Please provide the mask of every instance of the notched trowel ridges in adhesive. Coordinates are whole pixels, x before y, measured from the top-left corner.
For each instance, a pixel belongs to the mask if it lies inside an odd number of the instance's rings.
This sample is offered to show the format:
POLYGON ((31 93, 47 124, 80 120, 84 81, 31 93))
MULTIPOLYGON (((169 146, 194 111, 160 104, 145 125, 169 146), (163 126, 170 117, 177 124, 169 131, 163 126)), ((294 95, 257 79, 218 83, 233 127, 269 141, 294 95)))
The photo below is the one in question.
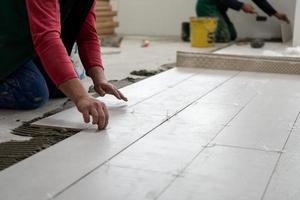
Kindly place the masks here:
POLYGON ((177 52, 177 66, 184 67, 204 68, 209 69, 230 70, 245 71, 264 72, 271 73, 294 74, 300 74, 300 58, 282 57, 258 56, 245 56, 233 55, 217 54, 197 53, 177 52))

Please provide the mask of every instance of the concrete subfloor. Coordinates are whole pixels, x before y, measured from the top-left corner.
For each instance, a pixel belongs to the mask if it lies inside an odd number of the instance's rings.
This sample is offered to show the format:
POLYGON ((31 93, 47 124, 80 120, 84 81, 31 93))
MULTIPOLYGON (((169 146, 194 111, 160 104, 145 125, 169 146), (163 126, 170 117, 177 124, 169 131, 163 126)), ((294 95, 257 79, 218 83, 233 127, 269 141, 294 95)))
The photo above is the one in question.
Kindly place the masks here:
MULTIPOLYGON (((129 37, 125 37, 120 48, 114 48, 104 47, 102 48, 103 60, 105 67, 105 72, 108 80, 116 80, 125 78, 129 76, 131 71, 136 70, 145 69, 149 70, 153 69, 157 69, 162 65, 176 62, 176 51, 206 52, 225 46, 224 44, 220 44, 213 48, 192 48, 189 43, 185 43, 178 40, 168 40, 164 38, 129 37), (148 39, 150 42, 150 46, 146 48, 141 47, 143 39, 148 39)), ((64 99, 51 100, 43 107, 35 110, 25 111, 21 111, 0 109, 0 143, 13 140, 27 140, 28 138, 12 135, 10 134, 11 130, 19 126, 24 122, 45 115, 43 114, 58 108, 61 108, 67 99, 63 98, 64 99)), ((88 78, 83 81, 87 89, 91 85, 91 81, 88 78)))

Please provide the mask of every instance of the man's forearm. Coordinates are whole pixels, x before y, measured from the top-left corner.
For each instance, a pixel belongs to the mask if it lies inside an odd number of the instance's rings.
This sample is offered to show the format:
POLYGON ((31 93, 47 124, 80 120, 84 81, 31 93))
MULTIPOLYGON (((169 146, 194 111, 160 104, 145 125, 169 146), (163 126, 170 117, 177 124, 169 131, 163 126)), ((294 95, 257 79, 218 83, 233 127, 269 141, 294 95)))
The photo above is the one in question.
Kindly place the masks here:
POLYGON ((83 86, 78 78, 75 78, 68 80, 59 85, 58 88, 68 97, 69 97, 76 105, 78 101, 83 98, 89 97, 89 95, 88 93, 83 86))
POLYGON ((243 3, 237 0, 222 0, 221 2, 225 5, 232 9, 236 10, 240 10, 242 8, 243 4, 243 3))
POLYGON ((274 15, 277 12, 267 0, 252 0, 255 4, 267 14, 270 16, 274 15))

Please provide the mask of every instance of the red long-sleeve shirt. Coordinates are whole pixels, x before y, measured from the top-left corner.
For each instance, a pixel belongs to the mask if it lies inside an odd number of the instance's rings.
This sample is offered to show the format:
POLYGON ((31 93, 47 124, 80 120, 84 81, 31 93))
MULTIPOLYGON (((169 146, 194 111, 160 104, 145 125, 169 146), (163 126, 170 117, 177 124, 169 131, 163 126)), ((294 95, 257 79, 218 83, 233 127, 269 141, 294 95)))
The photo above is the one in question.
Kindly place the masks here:
MULTIPOLYGON (((35 50, 41 61, 46 71, 54 83, 58 85, 70 79, 78 77, 75 70, 61 39, 60 7, 59 0, 26 0, 26 4, 28 12, 30 28, 31 33, 35 50)), ((103 67, 102 62, 100 48, 100 44, 96 29, 95 1, 83 25, 77 41, 79 49, 79 54, 82 62, 86 70, 92 67, 103 67)))

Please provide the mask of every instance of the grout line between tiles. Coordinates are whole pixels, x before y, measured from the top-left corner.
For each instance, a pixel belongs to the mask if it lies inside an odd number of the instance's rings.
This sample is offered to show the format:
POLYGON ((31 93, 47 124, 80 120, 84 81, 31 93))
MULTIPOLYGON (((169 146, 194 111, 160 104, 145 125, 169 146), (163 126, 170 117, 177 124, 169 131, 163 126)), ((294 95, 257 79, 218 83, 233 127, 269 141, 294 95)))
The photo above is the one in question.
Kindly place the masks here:
POLYGON ((178 174, 176 173, 166 172, 157 170, 147 169, 142 168, 138 168, 127 166, 120 165, 107 163, 102 166, 104 167, 106 166, 107 168, 112 167, 114 167, 124 169, 129 169, 134 170, 147 172, 152 173, 157 173, 167 175, 174 176, 178 176, 178 174))
POLYGON ((220 87, 234 78, 240 74, 240 72, 237 72, 231 76, 224 81, 220 83, 207 92, 191 102, 171 116, 168 117, 156 126, 149 131, 147 132, 137 139, 129 144, 121 150, 102 163, 97 166, 93 169, 88 172, 73 182, 69 185, 64 188, 60 191, 53 195, 51 199, 54 199, 73 186, 79 182, 98 169, 120 154, 131 146, 136 143, 142 139, 147 135, 159 127, 163 124, 171 119, 184 110, 212 92, 216 89, 220 87))
POLYGON ((271 150, 260 148, 246 147, 242 146, 230 145, 224 144, 220 144, 214 143, 216 144, 210 144, 212 145, 203 146, 206 148, 210 148, 216 146, 224 147, 233 148, 239 149, 250 150, 259 151, 269 153, 280 153, 278 154, 284 153, 284 151, 275 149, 276 150, 269 149, 271 150))
MULTIPOLYGON (((274 167, 270 176, 263 192, 262 197, 261 195, 261 200, 263 200, 264 199, 269 187, 276 170, 283 154, 281 154, 279 155, 274 167)), ((292 134, 295 129, 295 127, 300 115, 300 112, 299 112, 294 122, 292 127, 286 140, 282 148, 282 151, 284 151, 290 138, 292 134)))
MULTIPOLYGON (((177 179, 177 178, 181 176, 184 172, 193 162, 206 148, 204 146, 191 160, 178 174, 163 190, 159 193, 157 197, 154 198, 154 200, 158 200, 163 193, 169 189, 169 188, 177 179)), ((232 122, 252 101, 257 95, 254 95, 237 113, 228 121, 220 131, 218 131, 216 135, 210 140, 209 141, 205 146, 209 146, 214 139, 232 122)))

